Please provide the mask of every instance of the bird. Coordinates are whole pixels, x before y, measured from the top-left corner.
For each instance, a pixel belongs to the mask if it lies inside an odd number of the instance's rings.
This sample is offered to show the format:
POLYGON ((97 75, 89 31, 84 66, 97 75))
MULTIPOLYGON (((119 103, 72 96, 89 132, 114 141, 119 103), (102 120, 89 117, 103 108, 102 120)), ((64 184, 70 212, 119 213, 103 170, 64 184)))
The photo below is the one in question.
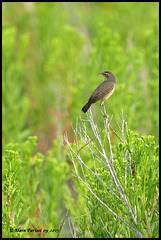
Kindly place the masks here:
POLYGON ((105 79, 95 90, 90 97, 87 103, 82 109, 83 112, 86 113, 93 103, 98 102, 96 101, 100 101, 102 102, 108 98, 112 95, 115 89, 116 78, 115 77, 112 72, 108 71, 103 71, 105 72, 99 73, 99 74, 103 75, 105 79))

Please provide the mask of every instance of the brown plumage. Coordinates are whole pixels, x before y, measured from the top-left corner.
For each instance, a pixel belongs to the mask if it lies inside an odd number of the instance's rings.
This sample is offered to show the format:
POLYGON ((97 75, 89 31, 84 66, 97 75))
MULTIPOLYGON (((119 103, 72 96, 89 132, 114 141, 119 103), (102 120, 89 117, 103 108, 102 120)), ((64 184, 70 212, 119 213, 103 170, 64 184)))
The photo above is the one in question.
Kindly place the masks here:
POLYGON ((103 101, 108 98, 113 94, 115 86, 116 80, 114 76, 111 72, 107 71, 100 73, 101 74, 105 77, 104 83, 103 81, 95 90, 92 94, 87 103, 82 109, 82 110, 84 113, 89 109, 92 104, 100 100, 101 101, 103 101))

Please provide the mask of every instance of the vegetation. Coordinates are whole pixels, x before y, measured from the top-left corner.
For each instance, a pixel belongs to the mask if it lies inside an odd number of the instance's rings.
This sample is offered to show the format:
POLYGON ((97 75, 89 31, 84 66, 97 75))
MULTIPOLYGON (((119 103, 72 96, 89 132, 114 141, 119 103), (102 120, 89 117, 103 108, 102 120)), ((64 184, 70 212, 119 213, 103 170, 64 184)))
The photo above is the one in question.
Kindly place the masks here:
POLYGON ((2 203, 3 237, 69 237, 73 236, 82 237, 158 237, 159 226, 158 221, 158 198, 159 112, 159 7, 158 3, 118 3, 15 3, 3 3, 2 16, 2 147, 3 154, 2 183, 3 196, 2 203), (81 110, 92 92, 104 80, 98 73, 106 70, 112 72, 116 78, 116 86, 114 94, 105 102, 108 120, 102 116, 100 103, 93 104, 88 114, 83 114, 81 110), (90 122, 96 126, 106 154, 109 161, 107 167, 100 161, 102 149, 90 122), (108 168, 113 157, 112 163, 117 177, 126 194, 121 196, 117 185, 108 168), (122 200, 126 196, 127 204, 121 201, 110 192, 100 181, 97 176, 122 200), (100 202, 98 198, 116 214, 115 216, 100 202), (93 153, 99 157, 96 162, 93 153), (123 223, 117 216, 118 216, 128 224, 123 223), (134 219, 129 212, 131 208, 134 219), (100 151, 98 155, 96 148, 100 151))

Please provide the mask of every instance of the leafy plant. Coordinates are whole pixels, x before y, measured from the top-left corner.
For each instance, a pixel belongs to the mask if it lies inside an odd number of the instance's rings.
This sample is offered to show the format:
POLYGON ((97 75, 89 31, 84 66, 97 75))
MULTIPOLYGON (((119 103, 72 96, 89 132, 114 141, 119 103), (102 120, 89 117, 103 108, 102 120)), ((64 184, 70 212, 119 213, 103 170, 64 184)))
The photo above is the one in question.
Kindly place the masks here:
POLYGON ((73 164, 74 170, 76 177, 84 186, 82 193, 85 193, 86 203, 86 207, 88 210, 88 214, 81 215, 75 221, 79 229, 77 234, 83 237, 90 236, 95 238, 116 237, 125 237, 129 238, 136 237, 158 237, 159 231, 158 221, 159 213, 158 215, 159 177, 158 165, 159 157, 159 148, 155 144, 154 137, 150 136, 144 137, 140 137, 135 133, 127 128, 127 122, 122 117, 122 124, 120 128, 122 137, 120 138, 121 142, 115 145, 112 144, 110 134, 111 122, 109 122, 105 111, 104 114, 105 118, 104 129, 105 133, 99 130, 93 119, 91 110, 86 121, 89 122, 94 135, 92 139, 87 132, 86 124, 81 120, 75 131, 77 142, 73 145, 69 143, 67 136, 65 138, 67 145, 66 149, 68 150, 70 158, 73 164), (84 143, 83 147, 79 144, 82 142, 84 143), (93 163, 89 163, 88 159, 93 163))
POLYGON ((18 38, 17 33, 17 29, 13 26, 14 27, 3 27, 3 31, 2 48, 3 49, 2 54, 3 61, 2 62, 2 98, 3 102, 2 113, 2 137, 3 147, 11 141, 20 141, 24 140, 29 133, 29 129, 26 129, 26 116, 27 114, 29 101, 27 97, 24 93, 26 76, 25 78, 25 68, 22 62, 24 62, 27 54, 27 48, 29 40, 29 36, 27 33, 22 35, 18 38), (17 38, 20 46, 17 46, 17 38))
POLYGON ((61 236, 84 237, 135 236, 158 237, 158 147, 154 143, 158 144, 159 138, 159 9, 158 3, 136 3, 105 3, 101 2, 93 3, 52 3, 48 2, 30 3, 15 3, 3 2, 2 7, 2 133, 3 166, 2 176, 3 186, 3 236, 8 237, 54 237, 61 236), (101 117, 99 103, 93 104, 91 108, 94 121, 100 131, 99 137, 105 147, 106 157, 110 162, 113 156, 113 165, 127 199, 127 203, 132 211, 133 219, 124 203, 115 198, 111 191, 107 189, 89 169, 98 175, 120 197, 119 192, 109 171, 102 162, 103 158, 100 152, 102 148, 95 137, 94 142, 84 147, 87 142, 94 137, 90 123, 81 110, 93 91, 104 80, 98 73, 106 70, 112 71, 116 78, 116 85, 114 94, 105 102, 107 109, 108 116, 114 116, 109 126, 110 134, 105 127, 101 117), (67 152, 62 149, 60 135, 67 132, 69 147, 76 153, 81 149, 78 155, 88 167, 77 161, 74 152, 67 157, 67 152), (117 213, 119 217, 132 227, 132 229, 107 210, 89 190, 88 187, 108 206, 117 213), (86 179, 87 188, 83 183, 73 172, 71 161, 69 157, 73 157, 79 178, 86 179), (43 231, 17 232, 10 232, 10 228, 27 228, 27 224, 30 230, 35 229, 43 231), (122 110, 127 117, 126 121, 119 116, 122 110), (74 120, 80 117, 83 125, 79 128, 79 124, 74 120), (76 128, 77 140, 71 127, 76 128), (30 137, 31 133, 38 137, 30 137), (131 131, 126 128, 126 122, 131 131), (54 230, 48 233, 47 229, 54 230), (96 147, 99 154, 96 154, 96 147))
MULTIPOLYGON (((66 153, 61 150, 60 139, 55 140, 53 144, 53 148, 49 151, 45 157, 40 153, 35 151, 37 144, 37 137, 30 137, 22 144, 15 143, 11 143, 6 146, 6 154, 3 158, 3 169, 4 167, 3 176, 3 235, 6 237, 21 237, 38 236, 39 232, 43 236, 56 237, 59 229, 62 223, 63 217, 63 210, 65 210, 65 204, 66 190, 68 189, 68 185, 64 183, 68 180, 69 176, 70 177, 68 165, 65 160, 66 153)), ((62 231, 69 232, 66 228, 62 231)))
POLYGON ((22 191, 21 191, 18 179, 19 170, 21 166, 22 161, 19 158, 19 153, 16 151, 10 150, 6 150, 6 155, 3 159, 5 166, 4 179, 3 190, 3 194, 2 215, 2 223, 3 237, 7 237, 11 238, 18 237, 22 237, 24 234, 25 229, 27 229, 29 223, 29 219, 28 219, 24 222, 23 226, 20 231, 20 225, 22 221, 26 215, 29 211, 30 207, 26 208, 25 208, 23 203, 21 199, 22 195, 22 191))

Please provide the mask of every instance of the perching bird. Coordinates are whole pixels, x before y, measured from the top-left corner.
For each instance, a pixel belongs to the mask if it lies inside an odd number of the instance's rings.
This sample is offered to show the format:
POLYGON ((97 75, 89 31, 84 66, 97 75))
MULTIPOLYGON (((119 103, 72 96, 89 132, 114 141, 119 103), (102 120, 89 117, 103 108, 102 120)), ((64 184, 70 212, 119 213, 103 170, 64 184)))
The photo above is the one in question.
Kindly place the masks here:
POLYGON ((98 73, 103 75, 105 79, 95 90, 92 94, 87 103, 82 109, 83 112, 86 113, 88 109, 89 109, 92 104, 100 100, 101 101, 103 101, 110 97, 113 94, 115 86, 116 81, 115 77, 111 72, 107 71, 104 72, 100 73, 98 73))

